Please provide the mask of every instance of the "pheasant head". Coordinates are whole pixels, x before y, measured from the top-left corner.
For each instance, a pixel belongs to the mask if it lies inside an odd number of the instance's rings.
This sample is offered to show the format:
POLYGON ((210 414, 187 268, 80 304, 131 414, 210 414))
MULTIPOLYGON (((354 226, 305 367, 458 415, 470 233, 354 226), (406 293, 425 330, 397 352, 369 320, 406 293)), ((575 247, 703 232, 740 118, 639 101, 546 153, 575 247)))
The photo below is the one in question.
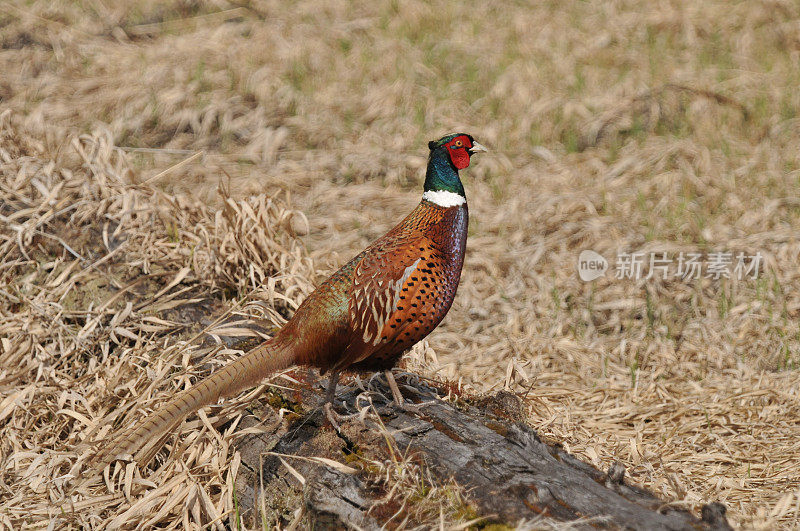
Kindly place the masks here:
POLYGON ((465 199, 465 192, 458 171, 467 168, 470 163, 470 157, 477 152, 488 151, 485 147, 474 140, 471 135, 464 133, 454 133, 443 137, 436 141, 429 142, 430 154, 424 187, 424 197, 429 200, 440 199, 436 202, 445 201, 463 203, 465 199))

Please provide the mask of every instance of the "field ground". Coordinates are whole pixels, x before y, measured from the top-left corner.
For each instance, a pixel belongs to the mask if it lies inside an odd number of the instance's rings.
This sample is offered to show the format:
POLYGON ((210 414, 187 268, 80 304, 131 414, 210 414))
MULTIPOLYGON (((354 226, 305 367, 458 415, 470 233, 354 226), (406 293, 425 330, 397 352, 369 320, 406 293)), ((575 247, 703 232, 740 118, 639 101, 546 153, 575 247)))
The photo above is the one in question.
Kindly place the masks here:
POLYGON ((530 423, 543 435, 603 469, 619 459, 635 482, 692 508, 715 499, 727 504, 731 521, 744 528, 800 527, 800 54, 800 6, 793 1, 672 1, 491 2, 201 1, 29 1, 0 2, 0 300, 0 526, 47 520, 54 505, 71 523, 146 522, 133 507, 165 507, 162 523, 207 522, 214 509, 231 510, 230 434, 216 438, 195 419, 196 472, 168 463, 126 492, 128 499, 110 498, 99 488, 67 500, 62 484, 91 429, 160 398, 185 383, 175 365, 194 369, 201 352, 172 330, 174 301, 210 293, 237 310, 279 324, 319 280, 404 216, 419 200, 427 141, 453 130, 467 131, 492 149, 463 173, 471 214, 467 259, 457 299, 443 325, 411 356, 414 369, 479 393, 508 386, 526 397, 530 423), (758 279, 616 279, 612 272, 590 283, 577 278, 577 256, 589 248, 614 261, 620 252, 743 252, 765 256, 758 279), (151 303, 110 296, 122 288, 151 303), (155 495, 145 481, 163 484, 170 488, 155 495), (228 201, 217 193, 221 181, 231 192, 228 201))

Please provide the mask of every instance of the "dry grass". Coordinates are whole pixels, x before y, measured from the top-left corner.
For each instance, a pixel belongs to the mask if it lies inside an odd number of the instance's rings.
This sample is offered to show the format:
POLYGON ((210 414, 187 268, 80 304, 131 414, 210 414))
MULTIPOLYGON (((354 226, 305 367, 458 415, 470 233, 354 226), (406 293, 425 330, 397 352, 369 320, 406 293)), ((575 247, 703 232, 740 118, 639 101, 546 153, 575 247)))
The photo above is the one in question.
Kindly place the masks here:
POLYGON ((103 137, 84 136, 69 143, 50 145, 26 134, 7 113, 0 117, 0 171, 2 280, 0 375, 2 433, 0 482, 3 491, 0 520, 10 528, 51 521, 64 525, 124 527, 182 522, 207 523, 230 511, 237 459, 229 460, 227 447, 237 434, 235 418, 224 439, 207 430, 230 416, 224 412, 217 418, 200 417, 185 453, 144 480, 131 469, 119 471, 122 492, 72 487, 93 447, 85 444, 141 417, 144 408, 176 391, 208 360, 230 358, 230 349, 203 347, 199 340, 207 334, 247 335, 194 319, 193 305, 218 303, 221 317, 249 303, 240 293, 258 293, 246 313, 277 327, 312 288, 313 270, 304 250, 288 229, 293 212, 269 197, 237 202, 226 197, 223 208, 213 213, 198 203, 127 183, 130 173, 123 154, 103 137), (193 369, 172 374, 174 366, 193 369))
MULTIPOLYGON (((404 2, 253 2, 234 5, 223 0, 161 3, 142 0, 114 8, 109 2, 6 2, 0 12, 0 109, 14 110, 21 139, 3 139, 2 216, 24 211, 3 232, 2 368, 0 374, 1 467, 0 482, 0 520, 18 522, 58 493, 76 446, 92 424, 115 408, 130 416, 169 392, 157 386, 173 365, 169 356, 185 356, 180 365, 194 368, 189 347, 164 343, 176 330, 133 308, 121 322, 117 299, 107 304, 114 271, 85 269, 115 248, 111 240, 82 261, 69 254, 87 226, 111 237, 118 228, 139 236, 112 257, 140 272, 157 263, 161 274, 144 298, 157 294, 186 267, 190 272, 180 285, 155 298, 153 304, 188 286, 262 301, 275 325, 309 289, 314 278, 309 261, 282 230, 260 236, 282 247, 267 259, 248 245, 253 225, 238 227, 240 237, 220 264, 213 257, 224 236, 203 233, 221 222, 233 229, 239 214, 212 214, 218 182, 227 171, 234 198, 284 189, 305 217, 284 224, 301 234, 318 269, 331 270, 392 225, 418 200, 425 141, 451 130, 466 130, 494 149, 464 175, 473 220, 462 286, 451 314, 429 340, 438 360, 426 370, 482 391, 508 384, 528 396, 533 426, 602 468, 620 459, 635 481, 695 509, 700 501, 722 500, 739 526, 767 528, 800 526, 800 325, 800 193, 800 9, 792 2, 560 2, 512 5, 404 2), (588 247, 610 258, 620 251, 758 251, 767 257, 767 270, 758 281, 578 280, 575 270, 577 255, 588 247), (47 162, 74 153, 56 141, 64 132, 104 131, 84 149, 103 151, 101 172, 84 160, 47 162), (116 180, 155 183, 174 197, 118 184, 116 180), (126 147, 133 170, 128 172, 111 145, 126 147), (101 371, 113 383, 106 388, 88 382, 101 371), (159 231, 138 231, 156 216, 159 231), (82 280, 108 283, 75 291, 82 280)), ((208 483, 230 477, 224 445, 194 421, 204 471, 178 480, 190 489, 175 507, 198 507, 208 483)), ((249 200, 272 228, 288 215, 249 200)), ((180 466, 175 460, 148 478, 159 485, 180 466)), ((97 512, 110 519, 128 501, 110 500, 97 512)))

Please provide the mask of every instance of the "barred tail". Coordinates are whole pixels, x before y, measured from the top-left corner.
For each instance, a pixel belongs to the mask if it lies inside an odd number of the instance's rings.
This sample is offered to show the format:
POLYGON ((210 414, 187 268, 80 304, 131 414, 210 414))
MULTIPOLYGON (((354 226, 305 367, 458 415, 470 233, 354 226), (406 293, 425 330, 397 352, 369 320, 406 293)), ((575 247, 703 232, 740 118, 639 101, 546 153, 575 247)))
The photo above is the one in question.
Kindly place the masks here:
POLYGON ((106 448, 101 451, 94 460, 97 465, 94 470, 101 471, 119 456, 129 454, 134 456, 140 464, 144 465, 155 454, 162 443, 162 439, 192 413, 204 406, 216 402, 219 398, 229 396, 254 385, 266 376, 295 364, 295 356, 290 346, 286 346, 279 336, 257 347, 238 359, 230 363, 189 389, 182 391, 138 425, 133 427, 118 437, 106 448))

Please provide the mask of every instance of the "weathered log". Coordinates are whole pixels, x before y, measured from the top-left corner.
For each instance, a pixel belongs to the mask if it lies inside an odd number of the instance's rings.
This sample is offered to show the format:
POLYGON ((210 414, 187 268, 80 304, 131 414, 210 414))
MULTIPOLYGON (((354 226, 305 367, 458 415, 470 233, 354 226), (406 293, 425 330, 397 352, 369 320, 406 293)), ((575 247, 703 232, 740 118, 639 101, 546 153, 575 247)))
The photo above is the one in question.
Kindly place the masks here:
POLYGON ((244 466, 237 481, 243 516, 260 521, 305 519, 304 524, 319 528, 342 527, 377 530, 397 509, 386 505, 385 491, 370 482, 366 473, 352 475, 301 457, 319 456, 343 462, 356 455, 378 461, 389 459, 389 443, 403 455, 423 463, 441 485, 452 479, 466 489, 466 495, 475 512, 490 521, 511 525, 544 517, 561 521, 579 521, 580 527, 603 527, 654 530, 704 529, 729 530, 723 505, 716 503, 703 506, 701 519, 683 509, 674 507, 647 491, 624 481, 624 468, 616 463, 606 474, 566 453, 560 446, 545 444, 530 427, 521 422, 521 406, 517 397, 507 391, 469 404, 438 399, 436 390, 409 374, 401 378, 403 393, 418 405, 403 411, 387 403, 388 389, 381 378, 372 378, 367 392, 354 385, 340 389, 336 405, 340 413, 355 413, 369 401, 373 415, 345 417, 338 432, 328 425, 320 413, 321 390, 306 387, 290 395, 284 390, 281 400, 294 401, 294 409, 307 411, 277 425, 277 432, 250 437, 239 444, 244 466), (294 514, 299 507, 304 509, 301 516, 294 514))

